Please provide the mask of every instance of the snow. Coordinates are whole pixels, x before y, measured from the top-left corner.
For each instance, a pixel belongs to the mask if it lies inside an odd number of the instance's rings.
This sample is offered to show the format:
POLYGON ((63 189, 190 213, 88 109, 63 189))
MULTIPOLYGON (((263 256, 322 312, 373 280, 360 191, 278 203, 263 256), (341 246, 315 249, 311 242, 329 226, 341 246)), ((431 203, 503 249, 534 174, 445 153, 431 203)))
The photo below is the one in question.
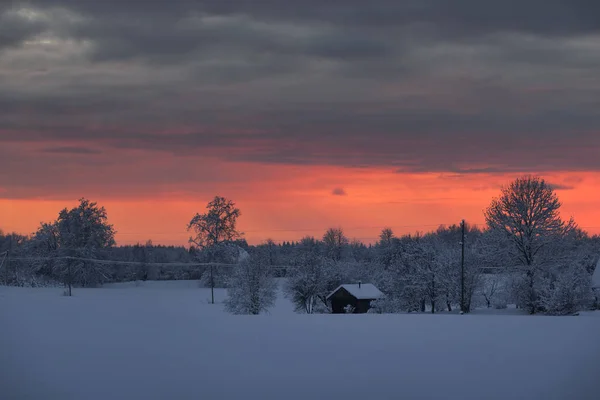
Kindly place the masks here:
POLYGON ((594 273, 592 277, 592 287, 595 288, 600 289, 600 258, 596 266, 594 273))
POLYGON ((328 299, 336 292, 341 288, 345 289, 357 299, 376 299, 380 298, 384 296, 384 294, 372 284, 345 284, 341 285, 329 294, 326 299, 328 299))
POLYGON ((589 312, 577 317, 556 317, 513 315, 488 315, 364 314, 316 315, 294 314, 292 304, 281 296, 270 314, 257 316, 234 316, 223 312, 224 289, 215 291, 218 304, 209 305, 210 290, 198 288, 198 282, 177 281, 118 284, 98 289, 75 289, 72 297, 61 296, 62 288, 0 288, 0 398, 13 400, 38 399, 84 400, 189 399, 277 399, 296 400, 342 398, 347 399, 484 399, 488 400, 525 399, 531 400, 598 399, 598 378, 600 374, 600 312, 589 312))

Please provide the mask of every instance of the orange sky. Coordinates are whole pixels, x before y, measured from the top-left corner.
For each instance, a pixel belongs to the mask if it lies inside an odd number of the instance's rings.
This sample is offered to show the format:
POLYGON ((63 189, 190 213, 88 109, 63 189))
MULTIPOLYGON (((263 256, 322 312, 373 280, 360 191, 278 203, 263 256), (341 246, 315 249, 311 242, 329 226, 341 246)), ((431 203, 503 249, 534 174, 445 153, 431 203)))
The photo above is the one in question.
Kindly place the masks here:
POLYGON ((511 2, 495 2, 492 13, 488 2, 456 2, 424 0, 415 8, 412 2, 296 2, 290 9, 268 1, 230 1, 191 2, 187 0, 127 2, 127 13, 118 1, 31 0, 0 10, 0 20, 13 27, 8 41, 0 40, 0 230, 32 233, 40 222, 54 219, 61 208, 74 206, 81 196, 106 206, 121 245, 150 239, 161 244, 187 244, 186 223, 217 194, 236 201, 242 212, 239 224, 251 244, 267 239, 294 240, 308 234, 320 237, 329 226, 343 226, 347 235, 371 243, 385 225, 400 233, 430 230, 441 224, 484 222, 482 212, 502 186, 522 173, 541 174, 558 189, 566 217, 572 215, 587 231, 600 234, 600 157, 599 73, 600 26, 576 15, 594 16, 595 9, 564 1, 560 7, 523 7, 515 20, 511 2))
MULTIPOLYGON (((147 194, 122 196, 106 194, 84 195, 106 207, 110 222, 116 227, 118 244, 131 244, 151 239, 154 243, 182 245, 187 243, 186 224, 196 212, 202 212, 205 205, 214 195, 223 195, 236 201, 242 212, 239 225, 249 243, 256 244, 268 238, 278 241, 295 240, 305 235, 320 237, 328 227, 341 226, 349 237, 368 242, 374 242, 380 230, 388 225, 397 233, 433 230, 440 224, 458 223, 462 218, 477 225, 483 223, 482 211, 499 192, 501 186, 518 175, 429 173, 415 174, 396 173, 388 169, 297 166, 264 166, 252 164, 232 164, 242 177, 246 174, 254 179, 210 185, 206 191, 199 189, 193 193, 182 190, 162 190, 154 195, 147 194), (343 189, 346 195, 333 195, 335 188, 343 189)), ((600 191, 596 190, 600 183, 600 172, 554 173, 540 174, 558 187, 558 194, 563 204, 563 216, 574 216, 579 225, 591 233, 600 233, 600 191)), ((53 220, 61 208, 75 206, 77 197, 63 198, 55 196, 51 199, 28 198, 12 199, 0 199, 0 226, 4 231, 33 232, 40 222, 53 220)))

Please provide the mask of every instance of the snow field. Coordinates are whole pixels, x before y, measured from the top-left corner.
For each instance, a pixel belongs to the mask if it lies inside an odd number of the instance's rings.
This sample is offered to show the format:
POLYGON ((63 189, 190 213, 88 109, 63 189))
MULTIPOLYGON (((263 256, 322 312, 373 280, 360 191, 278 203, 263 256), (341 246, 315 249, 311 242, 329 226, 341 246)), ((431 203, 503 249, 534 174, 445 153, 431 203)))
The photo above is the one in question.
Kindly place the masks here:
POLYGON ((217 304, 209 305, 210 289, 199 289, 196 281, 115 284, 98 289, 74 289, 74 297, 61 296, 62 288, 0 288, 0 399, 75 399, 80 400, 133 399, 348 399, 570 399, 600 399, 600 319, 596 313, 585 313, 578 317, 557 317, 510 315, 294 315, 292 305, 280 295, 276 307, 266 316, 232 316, 223 311, 224 290, 215 290, 217 304))

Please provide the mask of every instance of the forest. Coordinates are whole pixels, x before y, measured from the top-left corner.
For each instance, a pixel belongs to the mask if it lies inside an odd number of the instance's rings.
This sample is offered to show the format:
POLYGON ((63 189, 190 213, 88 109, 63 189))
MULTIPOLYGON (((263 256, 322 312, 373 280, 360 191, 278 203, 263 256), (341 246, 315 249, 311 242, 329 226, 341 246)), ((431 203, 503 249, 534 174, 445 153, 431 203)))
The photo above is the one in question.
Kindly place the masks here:
POLYGON ((283 278, 283 289, 299 313, 328 313, 326 296, 342 283, 371 282, 385 294, 384 298, 373 303, 371 311, 380 313, 461 311, 467 313, 478 307, 503 309, 511 304, 531 314, 542 313, 557 315, 571 314, 579 310, 598 308, 598 294, 591 288, 591 277, 600 256, 600 237, 588 235, 571 219, 566 220, 560 213, 561 204, 552 186, 538 176, 523 176, 505 186, 484 212, 486 227, 481 229, 466 222, 451 226, 441 226, 435 231, 398 235, 390 228, 382 228, 377 243, 365 244, 347 237, 342 227, 331 227, 319 238, 307 236, 297 241, 277 243, 269 239, 258 245, 249 245, 237 228, 237 220, 242 214, 233 201, 217 196, 206 207, 205 213, 193 216, 187 228, 190 233, 189 247, 155 245, 151 241, 130 246, 118 246, 115 240, 116 231, 103 207, 82 197, 77 208, 60 210, 55 221, 40 224, 38 230, 30 235, 0 232, 0 283, 12 286, 58 286, 73 287, 93 287, 115 282, 154 280, 199 280, 207 287, 227 287, 231 293, 225 307, 234 314, 257 314, 272 306, 277 288, 275 278, 283 278))

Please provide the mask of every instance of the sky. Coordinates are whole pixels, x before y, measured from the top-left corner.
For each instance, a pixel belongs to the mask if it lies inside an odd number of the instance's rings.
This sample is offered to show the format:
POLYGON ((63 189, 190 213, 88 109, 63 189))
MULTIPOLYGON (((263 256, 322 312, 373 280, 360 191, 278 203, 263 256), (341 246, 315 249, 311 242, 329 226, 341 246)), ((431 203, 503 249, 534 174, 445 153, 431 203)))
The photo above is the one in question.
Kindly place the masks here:
POLYGON ((600 44, 600 3, 595 0, 507 0, 500 2, 429 0, 330 1, 236 0, 219 1, 31 0, 0 5, 0 230, 32 233, 41 222, 55 219, 60 209, 74 206, 82 196, 105 206, 121 245, 151 240, 166 244, 186 244, 186 223, 216 195, 232 198, 243 212, 238 223, 249 242, 294 240, 306 235, 321 236, 328 227, 341 226, 349 237, 373 243, 383 226, 400 233, 426 231, 465 220, 483 225, 483 210, 509 181, 523 174, 543 175, 557 190, 566 217, 572 216, 589 232, 600 233, 600 44))

